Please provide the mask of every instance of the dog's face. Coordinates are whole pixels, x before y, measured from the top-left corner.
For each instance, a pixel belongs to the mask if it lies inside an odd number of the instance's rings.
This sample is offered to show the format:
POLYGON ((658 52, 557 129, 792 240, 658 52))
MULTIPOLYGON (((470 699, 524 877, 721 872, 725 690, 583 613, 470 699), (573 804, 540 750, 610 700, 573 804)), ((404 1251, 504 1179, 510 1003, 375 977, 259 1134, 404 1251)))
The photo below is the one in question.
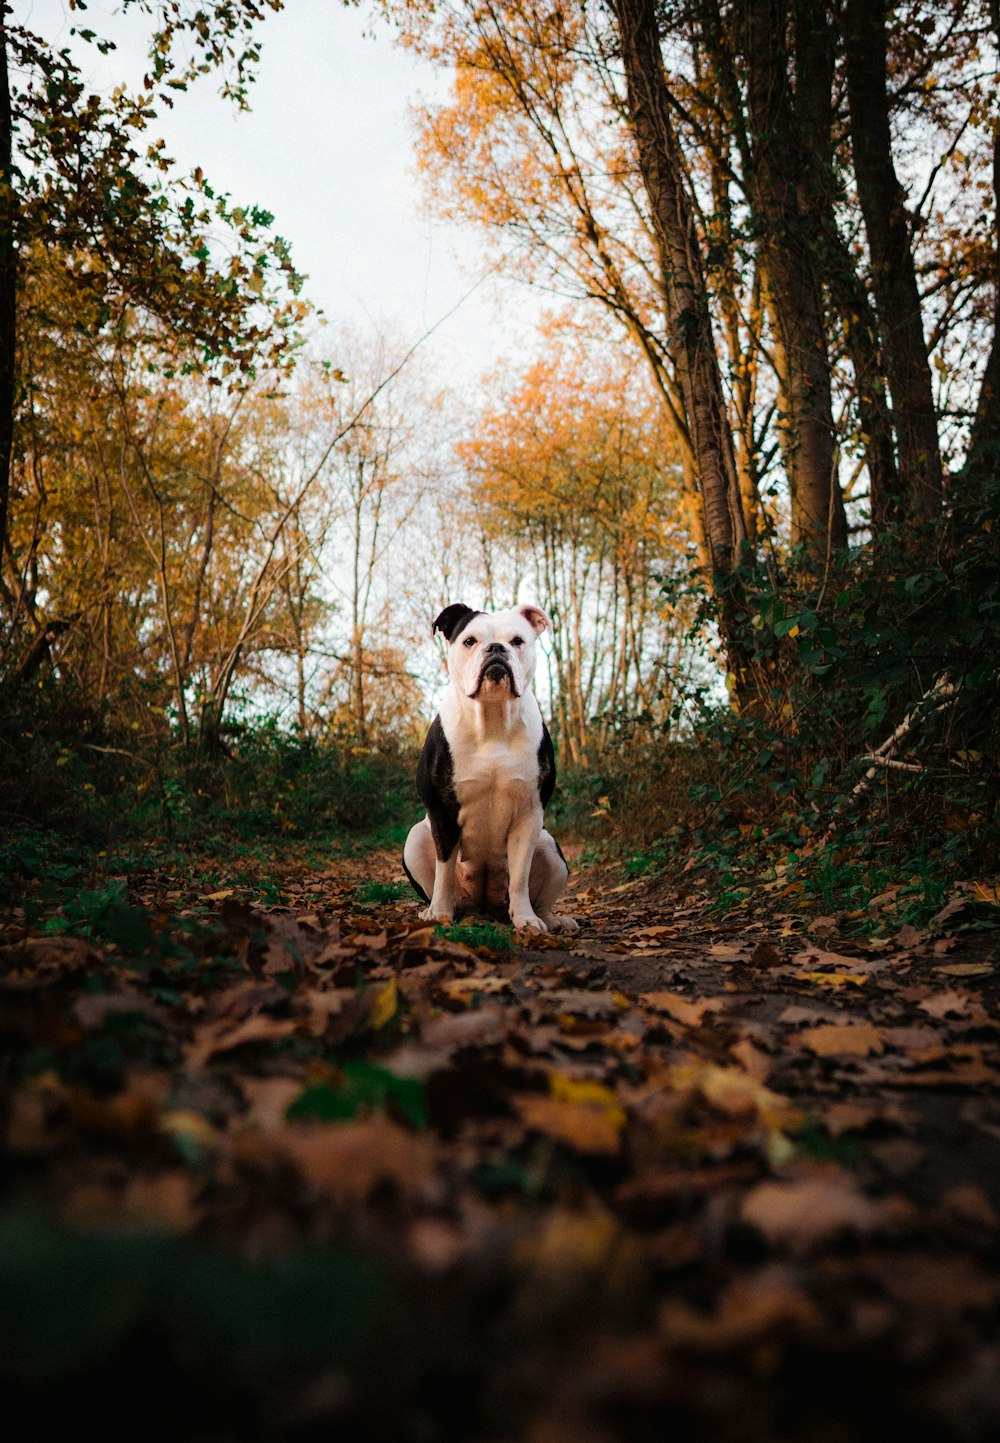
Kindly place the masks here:
POLYGON ((494 613, 477 611, 462 604, 453 604, 442 611, 434 623, 434 630, 442 632, 448 642, 448 668, 452 681, 465 697, 477 702, 506 701, 521 696, 531 683, 537 662, 537 638, 549 624, 546 614, 537 606, 527 605, 494 613))

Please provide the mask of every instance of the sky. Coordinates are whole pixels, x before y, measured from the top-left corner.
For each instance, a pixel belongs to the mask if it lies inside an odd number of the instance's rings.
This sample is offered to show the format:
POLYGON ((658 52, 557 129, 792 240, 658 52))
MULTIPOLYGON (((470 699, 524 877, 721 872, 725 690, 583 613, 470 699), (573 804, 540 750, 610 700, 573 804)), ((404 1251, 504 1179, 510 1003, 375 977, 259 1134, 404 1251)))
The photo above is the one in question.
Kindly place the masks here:
MULTIPOLYGON (((403 351, 442 321, 419 354, 441 380, 467 388, 505 357, 524 352, 544 301, 519 282, 491 277, 472 290, 489 269, 482 236, 473 229, 441 221, 426 213, 415 163, 409 107, 421 98, 445 99, 451 86, 448 75, 395 44, 390 29, 367 8, 349 8, 333 0, 286 0, 286 8, 261 25, 262 57, 251 93, 252 112, 241 113, 218 96, 218 80, 208 76, 161 115, 156 128, 183 172, 200 165, 214 188, 232 194, 237 204, 257 204, 275 213, 275 229, 290 242, 296 267, 307 274, 305 294, 333 323, 391 337, 403 351)), ((96 90, 109 90, 123 78, 134 81, 143 75, 149 19, 131 13, 123 18, 113 0, 90 0, 85 14, 70 12, 64 0, 20 0, 17 8, 26 23, 48 38, 72 45, 71 25, 85 25, 118 41, 119 49, 106 59, 76 42, 84 70, 96 90)))

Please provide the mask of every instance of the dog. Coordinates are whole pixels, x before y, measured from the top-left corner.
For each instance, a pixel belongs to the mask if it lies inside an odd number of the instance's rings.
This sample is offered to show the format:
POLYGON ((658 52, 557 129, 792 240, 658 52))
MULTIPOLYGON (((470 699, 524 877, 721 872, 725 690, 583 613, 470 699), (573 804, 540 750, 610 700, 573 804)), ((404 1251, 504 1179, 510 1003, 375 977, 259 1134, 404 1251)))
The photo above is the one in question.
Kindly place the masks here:
POLYGON ((443 609, 432 625, 447 640, 449 683, 425 743, 417 769, 417 787, 427 815, 410 830, 404 847, 403 866, 415 890, 427 904, 420 917, 435 921, 452 921, 456 914, 475 912, 509 917, 515 927, 534 933, 579 931, 575 918, 555 915, 553 910, 568 881, 568 866, 556 841, 543 827, 543 811, 554 791, 556 775, 553 745, 531 686, 536 667, 537 639, 550 623, 543 609, 531 604, 487 614, 457 602, 443 609))

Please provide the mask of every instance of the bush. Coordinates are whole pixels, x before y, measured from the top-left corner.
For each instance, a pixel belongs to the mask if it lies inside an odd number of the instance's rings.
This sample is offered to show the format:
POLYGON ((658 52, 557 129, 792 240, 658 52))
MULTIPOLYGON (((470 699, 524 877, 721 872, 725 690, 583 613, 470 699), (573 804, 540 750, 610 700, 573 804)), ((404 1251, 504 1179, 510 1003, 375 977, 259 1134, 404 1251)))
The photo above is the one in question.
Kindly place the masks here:
POLYGON ((209 758, 183 748, 169 735, 139 738, 83 706, 71 688, 52 680, 28 693, 13 693, 0 701, 0 814, 5 819, 0 841, 0 893, 14 895, 19 877, 61 879, 98 866, 98 857, 166 846, 210 850, 288 838, 325 847, 332 841, 370 845, 400 841, 417 813, 413 757, 393 748, 359 750, 289 733, 268 719, 231 730, 224 752, 209 758))

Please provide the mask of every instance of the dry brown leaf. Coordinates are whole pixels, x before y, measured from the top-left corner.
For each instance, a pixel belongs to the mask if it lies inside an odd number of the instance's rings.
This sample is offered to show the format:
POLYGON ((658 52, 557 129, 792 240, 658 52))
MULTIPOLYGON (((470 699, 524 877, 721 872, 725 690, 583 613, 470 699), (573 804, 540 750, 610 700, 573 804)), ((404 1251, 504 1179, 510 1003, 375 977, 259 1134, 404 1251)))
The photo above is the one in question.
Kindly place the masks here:
POLYGON ((195 1182, 189 1173, 176 1170, 149 1176, 138 1174, 129 1181, 122 1200, 122 1216, 130 1222, 170 1233, 182 1233, 190 1231, 198 1223, 199 1215, 195 1203, 195 1182))
POLYGON ((788 1041, 806 1048, 821 1057, 842 1056, 853 1056, 864 1057, 883 1052, 884 1046, 881 1031, 866 1022, 838 1024, 823 1024, 791 1036, 788 1041))
POLYGON ((769 942, 765 940, 756 945, 748 959, 752 966, 766 968, 771 968, 783 965, 784 960, 780 952, 769 942))
POLYGON ((871 1266, 886 1291, 899 1302, 919 1311, 920 1316, 953 1319, 964 1314, 992 1311, 1000 1297, 1000 1278, 986 1272, 976 1260, 967 1256, 957 1254, 950 1256, 915 1255, 876 1260, 871 1266))
POLYGON ((692 1002, 677 994, 667 991, 640 993, 640 1003, 654 1011, 665 1013, 684 1025, 693 1028, 700 1027, 706 1013, 717 1011, 725 1005, 723 999, 713 998, 692 1002))
POLYGON ((409 1253, 419 1268, 428 1273, 437 1274, 450 1270, 468 1252, 468 1242, 461 1230, 451 1221, 438 1217, 423 1217, 415 1220, 409 1229, 408 1240, 409 1253))
POLYGON ((232 1050, 247 1043, 279 1040, 293 1033, 299 1025, 295 1019, 276 1019, 258 1012, 234 1027, 227 1023, 214 1023, 205 1025, 197 1030, 193 1041, 185 1051, 185 1060, 191 1068, 202 1068, 211 1058, 219 1053, 232 1050))
POLYGON ((977 1226, 992 1230, 1000 1229, 1000 1215, 982 1188, 972 1182, 952 1186, 943 1195, 941 1201, 946 1210, 977 1226))
POLYGON ((139 1013, 159 1022, 165 1018, 165 1009, 133 988, 124 988, 119 991, 107 993, 85 993, 77 998, 73 1006, 73 1013, 82 1026, 88 1030, 101 1026, 109 1016, 139 1013))
POLYGON ((516 1112, 526 1127, 551 1137, 586 1155, 615 1155, 620 1149, 623 1123, 605 1106, 536 1095, 523 1095, 512 1098, 516 1112))
POLYGON ((881 1116, 880 1109, 874 1105, 845 1102, 839 1102, 828 1108, 824 1117, 825 1126, 832 1137, 838 1138, 848 1132, 860 1132, 881 1116))
POLYGON ((821 970, 830 970, 838 972, 865 972, 883 966, 881 962, 875 963, 866 959, 844 955, 817 949, 810 949, 796 954, 791 959, 792 965, 798 968, 811 971, 821 970))
POLYGON ((296 1008, 305 1007, 308 1017, 307 1028, 311 1035, 318 1037, 324 1035, 331 1017, 339 1017, 347 1007, 356 1001, 358 994, 352 989, 340 988, 322 989, 312 988, 299 993, 296 999, 296 1008))
POLYGON ((263 1078, 245 1077, 239 1079, 239 1086, 250 1107, 246 1119, 248 1124, 266 1130, 284 1126, 288 1107, 302 1093, 302 1082, 293 1078, 269 1077, 263 1078))
POLYGON ((458 1000, 462 1000, 476 993, 487 995, 494 995, 510 990, 509 980, 497 974, 456 978, 443 981, 440 985, 440 989, 445 995, 458 1000))
POLYGON ((909 1027, 883 1027, 879 1033, 887 1045, 897 1050, 914 1051, 935 1046, 939 1039, 937 1033, 930 1027, 913 1026, 909 1027))
POLYGON ((669 1300, 660 1310, 659 1329, 668 1346, 702 1353, 725 1353, 780 1336, 796 1335, 816 1328, 820 1322, 819 1312, 804 1293, 779 1276, 734 1283, 725 1292, 715 1312, 708 1315, 679 1300, 669 1300))
POLYGON ((758 1084, 766 1083, 773 1067, 772 1057, 757 1047, 749 1038, 744 1038, 730 1047, 730 1053, 740 1064, 751 1078, 758 1084))
POLYGON ((971 994, 957 990, 949 990, 923 999, 918 1004, 919 1009, 935 1019, 943 1019, 948 1016, 964 1017, 969 1015, 974 1003, 971 994))
POLYGON ((493 1005, 445 1015, 425 1022, 421 1028, 421 1039, 427 1046, 444 1050, 457 1050, 464 1047, 492 1045, 503 1041, 506 1034, 506 1012, 502 1006, 493 1005))
POLYGON ((750 958, 746 948, 741 948, 719 943, 712 945, 709 949, 709 955, 714 959, 722 961, 746 961, 750 958))
POLYGON ((758 1185, 744 1198, 741 1208, 742 1219, 756 1227, 772 1244, 789 1246, 796 1250, 807 1250, 846 1231, 866 1234, 875 1231, 883 1222, 882 1210, 859 1191, 852 1178, 841 1172, 790 1182, 765 1182, 758 1185))
POLYGON ((405 1199, 417 1198, 426 1192, 434 1175, 433 1155, 428 1141, 409 1132, 382 1116, 377 1115, 358 1123, 327 1126, 289 1125, 276 1141, 281 1153, 296 1166, 311 1192, 329 1198, 337 1204, 365 1202, 377 1186, 390 1185, 405 1199))

